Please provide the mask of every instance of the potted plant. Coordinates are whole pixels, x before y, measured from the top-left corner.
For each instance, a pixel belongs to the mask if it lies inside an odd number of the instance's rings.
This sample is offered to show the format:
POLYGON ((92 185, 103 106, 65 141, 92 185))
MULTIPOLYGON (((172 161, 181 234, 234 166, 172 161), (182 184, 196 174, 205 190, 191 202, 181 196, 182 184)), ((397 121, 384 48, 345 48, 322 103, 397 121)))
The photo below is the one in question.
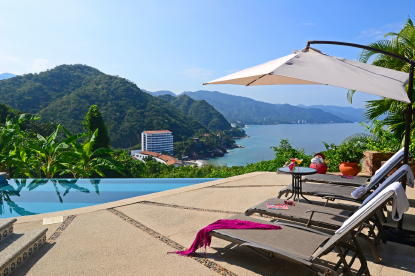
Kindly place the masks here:
POLYGON ((339 167, 340 172, 345 176, 353 176, 357 175, 360 171, 359 163, 363 156, 363 149, 358 144, 352 143, 343 143, 337 148, 337 152, 339 160, 341 160, 339 167))

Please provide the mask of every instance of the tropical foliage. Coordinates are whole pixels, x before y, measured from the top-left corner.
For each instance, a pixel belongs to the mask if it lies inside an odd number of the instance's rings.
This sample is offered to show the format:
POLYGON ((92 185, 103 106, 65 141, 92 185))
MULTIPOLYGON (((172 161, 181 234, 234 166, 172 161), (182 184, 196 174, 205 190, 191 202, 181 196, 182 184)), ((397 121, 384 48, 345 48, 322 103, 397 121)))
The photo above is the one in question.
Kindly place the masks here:
MULTIPOLYGON (((402 139, 405 128, 405 112, 407 108, 407 104, 394 100, 385 98, 385 99, 369 101, 366 106, 367 110, 366 115, 369 119, 374 120, 383 115, 385 118, 380 121, 380 124, 389 128, 397 139, 402 139)), ((407 58, 413 60, 415 59, 415 27, 412 20, 409 18, 403 28, 397 33, 392 32, 385 35, 385 39, 377 41, 368 45, 373 48, 393 53, 407 58)), ((410 65, 402 60, 372 51, 364 50, 360 56, 360 61, 365 63, 370 62, 375 65, 405 72, 409 72, 410 65)), ((412 126, 414 130, 415 121, 412 126)), ((411 96, 415 99, 414 95, 411 96)))
MULTIPOLYGON (((399 150, 402 146, 401 144, 401 140, 396 137, 391 131, 384 126, 383 122, 377 120, 373 120, 371 125, 365 125, 369 131, 371 135, 367 138, 366 149, 381 152, 395 152, 399 150)), ((409 150, 413 153, 415 153, 415 151, 409 150)))
POLYGON ((0 162, 2 171, 7 171, 13 177, 43 178, 66 177, 102 177, 108 174, 122 174, 122 170, 119 164, 108 155, 109 150, 103 148, 94 150, 97 134, 97 129, 90 137, 85 134, 73 135, 66 130, 60 124, 49 136, 44 136, 40 134, 23 130, 22 127, 27 121, 37 119, 32 116, 26 115, 21 115, 16 119, 8 119, 3 126, 0 127, 0 143, 2 146, 0 150, 0 162))

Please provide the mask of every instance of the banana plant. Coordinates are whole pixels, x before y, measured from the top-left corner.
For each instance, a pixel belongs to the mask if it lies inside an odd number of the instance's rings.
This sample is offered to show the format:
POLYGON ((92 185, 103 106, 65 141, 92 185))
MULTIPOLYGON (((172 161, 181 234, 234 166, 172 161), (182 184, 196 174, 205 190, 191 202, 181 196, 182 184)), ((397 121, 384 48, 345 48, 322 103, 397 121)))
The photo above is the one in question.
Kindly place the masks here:
POLYGON ((28 120, 32 120, 36 118, 32 115, 22 114, 16 119, 12 119, 8 118, 3 126, 0 127, 0 169, 4 171, 8 171, 10 175, 26 177, 32 176, 33 172, 33 166, 31 158, 31 145, 30 147, 31 139, 30 134, 21 129, 21 125, 28 120))
POLYGON ((82 144, 75 140, 70 143, 71 149, 65 155, 68 160, 72 161, 63 163, 63 165, 66 169, 62 172, 65 174, 72 174, 74 178, 94 177, 98 176, 101 177, 105 177, 107 171, 116 171, 121 174, 122 174, 121 166, 110 156, 111 150, 107 148, 101 148, 94 150, 94 145, 96 141, 98 130, 95 130, 93 134, 82 144))
POLYGON ((75 142, 79 137, 79 135, 71 135, 63 139, 58 135, 62 132, 66 132, 60 124, 59 124, 53 133, 46 137, 39 134, 36 135, 36 140, 31 146, 32 151, 34 152, 35 157, 38 161, 38 167, 42 176, 48 178, 53 178, 56 176, 61 175, 65 167, 64 164, 68 163, 68 151, 70 147, 69 144, 75 142))

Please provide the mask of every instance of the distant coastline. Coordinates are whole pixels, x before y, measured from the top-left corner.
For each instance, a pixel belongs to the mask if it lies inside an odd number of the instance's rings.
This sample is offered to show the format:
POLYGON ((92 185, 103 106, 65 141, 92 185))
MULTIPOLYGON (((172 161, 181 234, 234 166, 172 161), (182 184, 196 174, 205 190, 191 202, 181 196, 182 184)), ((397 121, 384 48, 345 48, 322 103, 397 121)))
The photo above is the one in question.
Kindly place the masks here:
POLYGON ((321 142, 335 143, 339 143, 349 136, 360 133, 367 133, 366 128, 359 123, 337 123, 333 124, 289 124, 267 125, 246 125, 244 129, 247 133, 247 137, 236 140, 237 144, 244 147, 239 147, 228 151, 223 157, 207 159, 207 164, 222 166, 240 166, 265 160, 270 160, 275 158, 275 154, 271 147, 278 145, 281 139, 288 139, 293 146, 302 148, 309 154, 324 150, 324 146, 321 142))

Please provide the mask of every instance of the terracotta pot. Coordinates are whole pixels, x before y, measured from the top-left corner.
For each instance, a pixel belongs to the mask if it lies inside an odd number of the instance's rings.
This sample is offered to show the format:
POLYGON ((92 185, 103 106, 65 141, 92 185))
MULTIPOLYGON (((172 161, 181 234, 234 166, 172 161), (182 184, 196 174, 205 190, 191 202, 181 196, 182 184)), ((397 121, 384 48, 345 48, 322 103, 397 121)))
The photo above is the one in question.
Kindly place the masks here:
POLYGON ((359 164, 355 162, 343 162, 339 165, 339 169, 343 176, 356 176, 359 172, 360 171, 359 164))

